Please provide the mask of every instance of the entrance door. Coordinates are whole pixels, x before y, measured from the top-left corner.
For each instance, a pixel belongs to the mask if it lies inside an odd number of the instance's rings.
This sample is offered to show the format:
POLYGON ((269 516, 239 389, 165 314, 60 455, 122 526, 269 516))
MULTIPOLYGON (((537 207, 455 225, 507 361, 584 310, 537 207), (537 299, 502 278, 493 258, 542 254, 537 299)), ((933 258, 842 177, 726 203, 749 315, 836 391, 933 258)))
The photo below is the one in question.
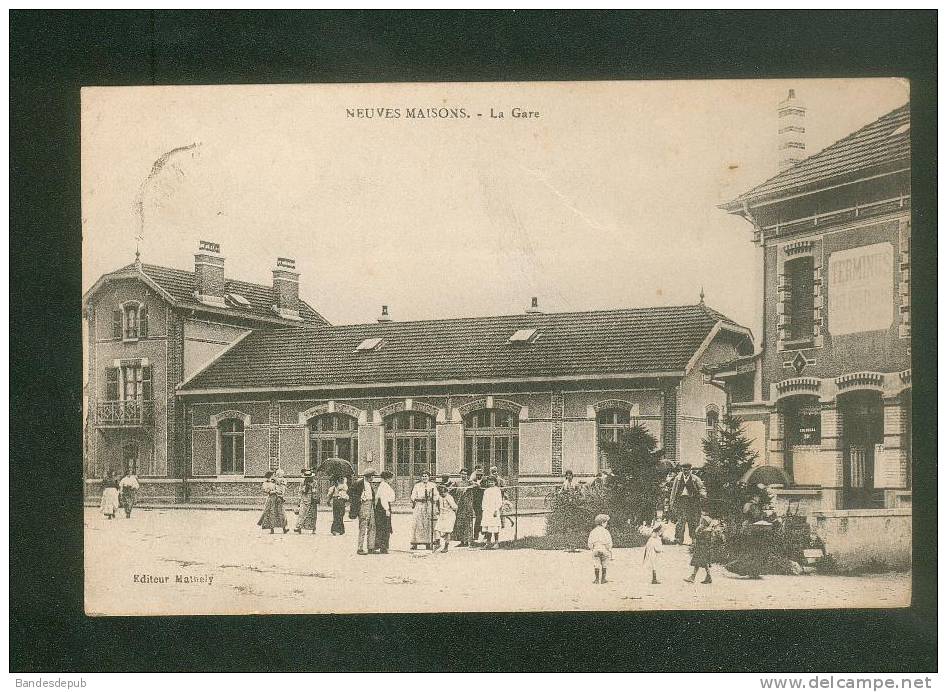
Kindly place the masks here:
POLYGON ((394 473, 394 488, 398 500, 408 500, 414 485, 418 482, 423 472, 434 473, 436 452, 435 418, 419 411, 395 413, 385 419, 385 465, 394 473))
POLYGON ((139 446, 137 442, 126 442, 123 447, 123 473, 127 474, 132 473, 137 475, 138 471, 139 446))
POLYGON ((843 423, 845 456, 843 470, 843 502, 846 509, 883 507, 883 494, 874 488, 875 445, 883 442, 883 415, 879 394, 851 394, 844 403, 840 403, 843 413, 843 423))

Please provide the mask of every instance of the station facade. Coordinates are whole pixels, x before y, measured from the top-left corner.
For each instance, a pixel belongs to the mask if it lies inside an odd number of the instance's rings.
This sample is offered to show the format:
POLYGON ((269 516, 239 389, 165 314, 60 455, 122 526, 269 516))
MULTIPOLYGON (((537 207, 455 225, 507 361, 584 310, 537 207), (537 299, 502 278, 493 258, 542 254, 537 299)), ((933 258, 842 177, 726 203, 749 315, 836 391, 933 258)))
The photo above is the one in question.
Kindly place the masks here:
POLYGON ((810 157, 791 164, 774 177, 721 207, 749 221, 762 265, 763 322, 757 327, 761 349, 755 356, 722 363, 711 369, 716 377, 732 383, 732 411, 745 420, 762 462, 783 469, 788 481, 787 493, 820 510, 905 508, 911 504, 911 230, 910 111, 906 104, 810 157))
POLYGON ((298 295, 299 278, 288 259, 279 260, 271 287, 226 280, 218 246, 203 243, 191 272, 136 263, 103 277, 84 297, 89 330, 89 409, 86 475, 90 494, 104 474, 135 469, 142 480, 144 497, 157 501, 231 504, 257 501, 260 478, 271 469, 282 468, 291 478, 331 457, 346 458, 361 471, 368 466, 392 471, 399 496, 405 496, 422 471, 457 476, 465 469, 496 466, 507 481, 528 485, 557 481, 567 469, 589 480, 607 464, 599 447, 636 423, 648 428, 669 460, 703 464, 701 440, 719 420, 727 395, 703 373, 706 365, 749 356, 755 351, 750 332, 700 301, 694 305, 543 314, 535 301, 519 315, 403 322, 389 319, 386 308, 378 321, 353 325, 330 325, 298 295))

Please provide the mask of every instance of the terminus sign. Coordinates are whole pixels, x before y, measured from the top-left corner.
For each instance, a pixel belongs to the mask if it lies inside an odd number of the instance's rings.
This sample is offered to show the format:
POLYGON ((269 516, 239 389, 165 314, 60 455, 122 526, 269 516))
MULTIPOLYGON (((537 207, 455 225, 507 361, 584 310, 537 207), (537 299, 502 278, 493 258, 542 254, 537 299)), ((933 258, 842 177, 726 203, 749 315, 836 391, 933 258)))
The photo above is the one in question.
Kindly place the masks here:
POLYGON ((891 243, 880 243, 832 253, 829 260, 829 325, 832 335, 842 335, 868 331, 889 329, 892 322, 893 288, 893 249, 891 243))

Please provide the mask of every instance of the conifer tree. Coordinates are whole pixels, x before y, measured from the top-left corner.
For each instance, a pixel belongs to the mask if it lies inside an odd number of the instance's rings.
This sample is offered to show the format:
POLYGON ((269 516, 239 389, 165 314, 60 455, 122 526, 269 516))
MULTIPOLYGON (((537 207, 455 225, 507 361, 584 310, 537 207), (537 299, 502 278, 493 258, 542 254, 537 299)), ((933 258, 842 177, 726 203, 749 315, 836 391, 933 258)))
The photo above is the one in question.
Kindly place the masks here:
POLYGON ((722 500, 725 504, 727 513, 732 516, 739 515, 744 499, 739 483, 741 479, 756 462, 758 454, 751 447, 752 442, 747 436, 741 419, 726 412, 718 429, 709 430, 702 443, 706 461, 702 474, 710 497, 722 500))

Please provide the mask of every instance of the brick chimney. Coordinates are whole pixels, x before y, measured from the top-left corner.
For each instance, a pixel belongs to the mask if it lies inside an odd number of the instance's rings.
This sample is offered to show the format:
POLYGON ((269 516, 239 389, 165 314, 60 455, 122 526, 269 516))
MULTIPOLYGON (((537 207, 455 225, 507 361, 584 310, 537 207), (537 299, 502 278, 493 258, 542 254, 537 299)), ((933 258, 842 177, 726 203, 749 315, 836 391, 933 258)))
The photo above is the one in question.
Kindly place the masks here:
POLYGON ((200 301, 205 303, 224 306, 225 283, 224 274, 224 258, 220 253, 220 245, 209 241, 201 240, 199 244, 199 249, 195 256, 195 295, 200 301))
POLYGON ((538 305, 538 297, 532 297, 530 306, 524 311, 528 314, 538 314, 542 313, 538 305))
POLYGON ((296 270, 294 258, 277 257, 276 266, 272 272, 275 297, 274 311, 282 317, 290 319, 299 319, 300 304, 299 295, 299 274, 296 270))
POLYGON ((378 322, 381 323, 390 322, 391 318, 389 314, 389 310, 388 305, 382 305, 381 309, 381 313, 377 319, 378 322))
POLYGON ((779 103, 777 114, 778 118, 778 171, 781 172, 794 165, 807 157, 806 150, 806 106, 797 98, 795 89, 789 89, 787 97, 779 103))

